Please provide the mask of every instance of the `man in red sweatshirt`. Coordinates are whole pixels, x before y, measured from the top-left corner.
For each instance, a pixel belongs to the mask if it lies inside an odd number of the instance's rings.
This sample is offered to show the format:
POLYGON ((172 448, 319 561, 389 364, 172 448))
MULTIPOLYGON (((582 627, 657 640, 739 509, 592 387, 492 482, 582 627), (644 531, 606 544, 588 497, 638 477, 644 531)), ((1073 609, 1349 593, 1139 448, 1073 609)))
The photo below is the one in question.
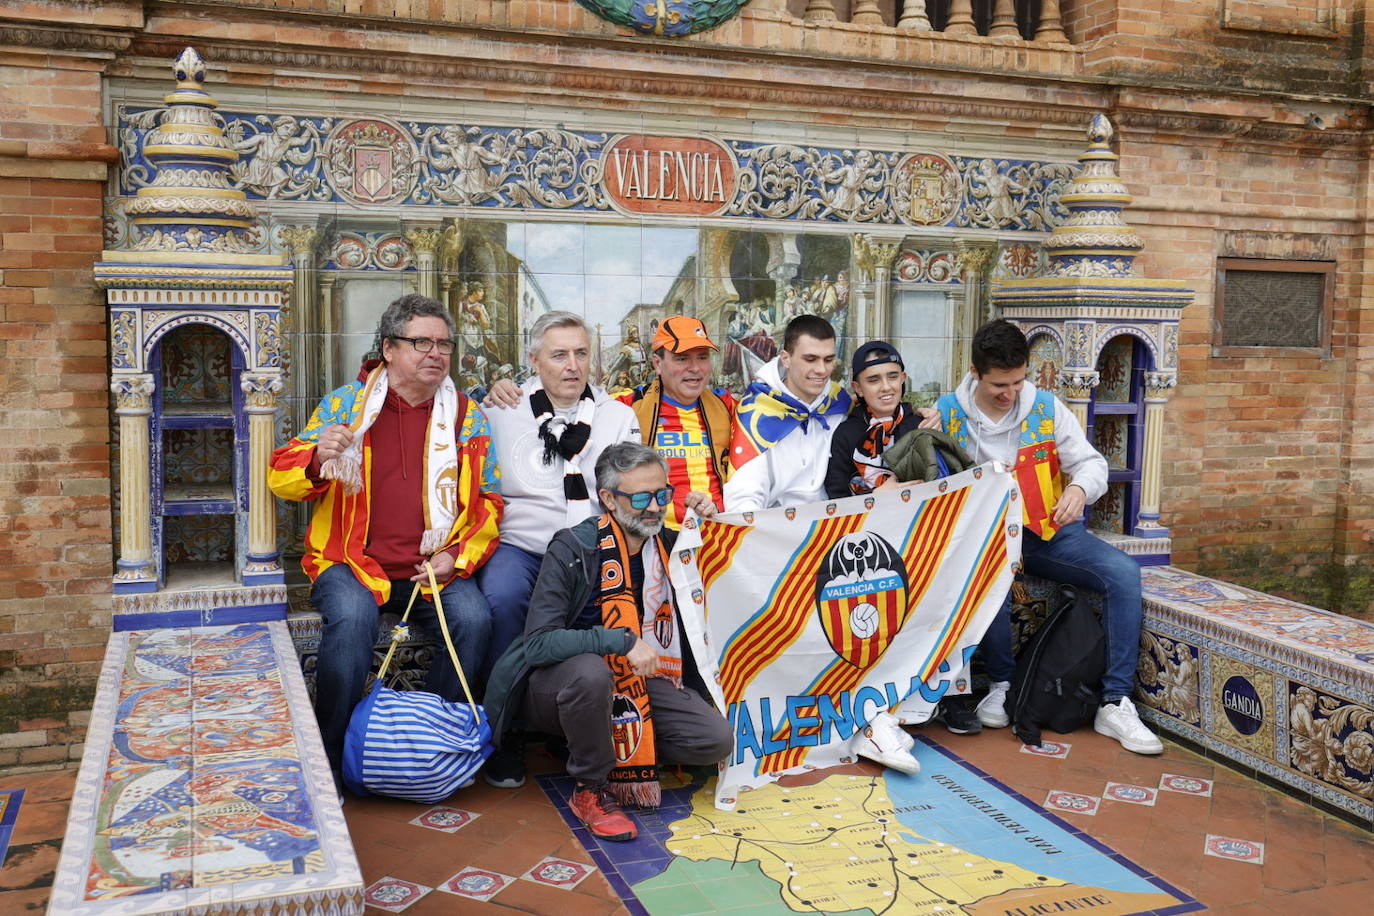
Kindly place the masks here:
MULTIPOLYGON (((495 549, 502 505, 486 416, 453 385, 448 372, 455 341, 453 319, 438 301, 409 294, 393 302, 380 319, 378 335, 382 359, 365 361, 358 379, 324 396, 304 431, 274 453, 268 481, 274 493, 282 498, 315 502, 301 565, 314 583, 311 600, 324 618, 316 670, 316 712, 331 765, 338 772, 349 718, 366 682, 382 611, 402 612, 426 562, 433 566, 461 664, 471 677, 479 668, 490 638, 491 610, 472 577, 495 549)), ((438 651, 430 670, 425 689, 452 700, 460 694, 456 673, 445 651, 438 651)), ((439 639, 434 607, 427 595, 416 603, 411 619, 439 639)))

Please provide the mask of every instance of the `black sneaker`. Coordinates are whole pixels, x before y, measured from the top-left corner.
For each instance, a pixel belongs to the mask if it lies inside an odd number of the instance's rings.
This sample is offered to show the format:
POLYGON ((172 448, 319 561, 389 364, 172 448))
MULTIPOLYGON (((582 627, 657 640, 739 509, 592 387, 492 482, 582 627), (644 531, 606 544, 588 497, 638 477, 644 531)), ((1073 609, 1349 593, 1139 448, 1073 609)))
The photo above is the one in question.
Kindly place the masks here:
POLYGON ((976 713, 976 700, 970 695, 948 695, 940 700, 934 718, 942 722, 948 731, 957 735, 972 735, 980 733, 983 727, 976 713))
POLYGON ((508 733, 503 738, 501 745, 486 762, 483 775, 486 782, 494 787, 511 789, 518 788, 524 784, 526 776, 525 763, 525 746, 524 735, 520 733, 508 733))

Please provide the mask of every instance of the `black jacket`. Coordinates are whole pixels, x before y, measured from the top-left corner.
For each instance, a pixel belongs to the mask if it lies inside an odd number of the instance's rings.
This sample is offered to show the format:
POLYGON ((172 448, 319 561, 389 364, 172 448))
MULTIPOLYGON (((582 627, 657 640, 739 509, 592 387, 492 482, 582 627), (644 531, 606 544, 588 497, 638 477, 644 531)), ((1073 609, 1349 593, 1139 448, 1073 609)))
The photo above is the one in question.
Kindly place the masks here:
MULTIPOLYGON (((524 636, 518 637, 496 662, 486 688, 484 704, 497 744, 519 708, 530 669, 555 664, 580 654, 627 655, 640 635, 626 628, 609 629, 599 626, 574 630, 573 623, 592 596, 592 588, 600 582, 600 551, 597 545, 598 517, 592 517, 573 527, 560 530, 552 540, 540 566, 528 610, 524 636)), ((678 532, 666 528, 660 535, 670 553, 678 532)))
MULTIPOLYGON (((865 409, 859 404, 837 427, 831 441, 831 453, 824 484, 827 497, 833 499, 855 495, 850 485, 852 478, 857 475, 853 457, 855 449, 867 434, 869 423, 865 409)), ((908 405, 904 405, 906 415, 896 429, 893 441, 900 436, 917 428, 922 418, 908 405)))

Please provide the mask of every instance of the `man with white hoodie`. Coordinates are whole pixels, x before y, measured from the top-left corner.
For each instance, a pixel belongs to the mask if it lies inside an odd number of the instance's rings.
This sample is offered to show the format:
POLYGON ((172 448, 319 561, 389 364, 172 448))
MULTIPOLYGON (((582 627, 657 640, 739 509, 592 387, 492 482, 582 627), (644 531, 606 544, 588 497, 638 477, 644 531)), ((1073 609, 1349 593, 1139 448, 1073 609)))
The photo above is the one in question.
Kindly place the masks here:
MULTIPOLYGON (((1051 393, 1039 391, 1026 378, 1030 352, 1027 339, 1018 327, 1000 318, 981 326, 972 339, 972 367, 956 391, 939 399, 937 416, 928 416, 922 426, 941 426, 979 463, 995 459, 1014 469, 1020 486, 1024 516, 1022 545, 1024 569, 1031 574, 1101 592, 1107 656, 1101 705, 1095 719, 1095 730, 1119 741, 1128 750, 1143 754, 1161 754, 1163 743, 1142 724, 1130 697, 1134 690, 1142 615, 1140 567, 1131 557, 1088 532, 1081 519, 1085 507, 1107 492, 1108 464, 1087 439, 1073 411, 1051 393)), ((987 727, 1004 727, 1010 723, 1004 705, 1015 667, 1011 645, 1010 598, 980 643, 993 688, 976 709, 980 722, 987 727)))
MULTIPOLYGON (((492 443, 501 469, 500 493, 504 504, 499 545, 476 579, 492 610, 491 639, 482 674, 484 681, 496 660, 523 631, 530 598, 542 560, 555 533, 602 513, 593 469, 603 449, 617 442, 640 442, 641 434, 635 411, 588 383, 591 358, 591 335, 583 318, 565 310, 542 314, 531 327, 528 357, 535 374, 521 386, 519 402, 510 407, 488 407, 492 443)), ((518 740, 504 741, 485 772, 488 782, 503 787, 516 787, 524 782, 523 743, 518 740)))
MULTIPOLYGON (((852 397, 832 378, 836 356, 836 335, 829 321, 809 313, 792 319, 784 331, 783 351, 760 369, 737 408, 730 458, 735 469, 723 489, 726 512, 738 512, 796 505, 825 499, 832 437, 851 407, 852 397)), ((850 738, 850 748, 860 755, 907 773, 919 773, 919 763, 910 752, 914 742, 887 710, 879 712, 850 738)))
POLYGON ((831 437, 850 409, 851 397, 832 377, 836 358, 836 334, 828 321, 815 315, 800 315, 790 321, 784 332, 783 351, 758 370, 755 381, 748 388, 737 409, 730 459, 734 469, 722 494, 727 513, 803 504, 825 498, 825 478, 829 462, 831 437))

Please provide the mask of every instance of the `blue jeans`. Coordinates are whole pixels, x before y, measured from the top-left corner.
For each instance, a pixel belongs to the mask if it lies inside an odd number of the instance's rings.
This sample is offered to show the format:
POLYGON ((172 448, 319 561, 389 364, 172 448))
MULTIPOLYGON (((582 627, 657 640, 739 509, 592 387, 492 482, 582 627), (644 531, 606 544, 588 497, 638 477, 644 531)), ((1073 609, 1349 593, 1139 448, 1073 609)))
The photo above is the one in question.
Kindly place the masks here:
POLYGON ((492 626, 490 643, 480 672, 483 682, 487 680, 496 661, 519 635, 523 634, 529 604, 543 556, 506 543, 501 543, 476 575, 477 583, 491 609, 492 626))
MULTIPOLYGON (((382 612, 403 613, 415 584, 407 580, 393 580, 390 600, 379 606, 373 593, 360 583, 347 565, 340 563, 326 568, 315 582, 310 600, 322 616, 322 633, 316 664, 316 715, 331 766, 340 767, 344 740, 352 710, 361 699, 379 634, 379 619, 382 612)), ((446 618, 458 657, 471 686, 476 690, 475 679, 491 637, 491 613, 484 597, 472 579, 456 578, 441 590, 446 618)), ((434 605, 421 595, 416 601, 409 620, 430 634, 437 643, 424 688, 451 701, 462 697, 458 678, 443 642, 434 605)))
MULTIPOLYGON (((1138 664, 1142 615, 1141 572, 1139 564, 1128 555, 1088 532, 1082 522, 1074 522, 1060 529, 1051 540, 1046 541, 1023 529, 1023 566, 1028 574, 1073 586, 1097 591, 1103 595, 1102 621, 1106 639, 1106 669, 1103 679, 1103 703, 1111 703, 1133 694, 1138 664)), ((1011 681, 1016 670, 1011 644, 1011 600, 1009 595, 980 644, 989 678, 994 681, 1011 681)))

